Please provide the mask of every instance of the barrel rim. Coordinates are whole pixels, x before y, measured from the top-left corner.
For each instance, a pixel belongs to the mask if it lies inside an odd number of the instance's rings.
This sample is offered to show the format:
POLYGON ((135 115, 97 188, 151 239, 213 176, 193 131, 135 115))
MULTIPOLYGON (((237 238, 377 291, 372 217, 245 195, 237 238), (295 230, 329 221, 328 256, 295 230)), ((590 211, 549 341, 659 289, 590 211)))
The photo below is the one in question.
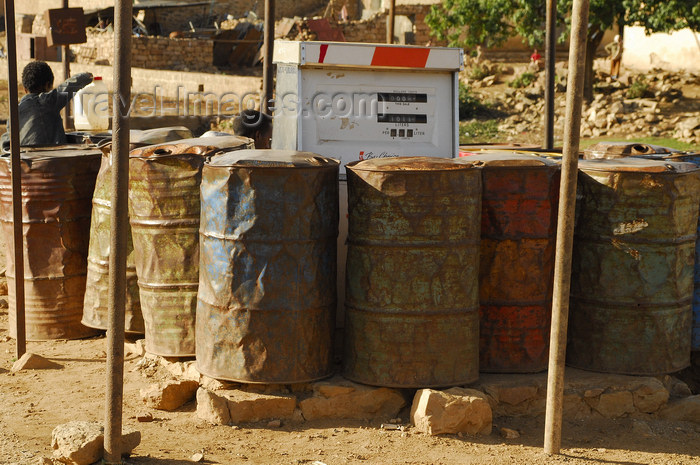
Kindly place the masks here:
POLYGON ((204 164, 208 169, 245 168, 265 169, 286 168, 308 168, 312 169, 339 168, 340 160, 330 157, 323 156, 316 153, 307 151, 264 149, 242 149, 240 150, 230 150, 218 153, 204 164))
POLYGON ((401 174, 435 172, 442 172, 463 171, 480 168, 475 163, 465 162, 458 162, 456 158, 431 157, 420 156, 416 157, 397 157, 375 158, 364 160, 359 160, 351 162, 345 165, 345 168, 353 172, 403 173, 401 174), (419 163, 425 163, 426 167, 421 168, 419 163), (415 163, 415 167, 411 167, 410 163, 415 163), (435 166, 430 167, 431 163, 435 166))
MULTIPOLYGON (((93 146, 71 145, 64 145, 60 146, 22 146, 20 156, 21 161, 32 161, 30 162, 49 160, 75 158, 93 156, 102 156, 103 152, 98 148, 93 146)), ((10 163, 11 159, 10 153, 1 153, 0 160, 10 163)))
POLYGON ((614 173, 629 172, 661 174, 687 174, 700 171, 700 166, 693 163, 688 162, 664 160, 659 160, 637 157, 623 157, 625 158, 605 159, 579 160, 579 170, 584 173, 589 171, 614 173))
POLYGON ((561 169, 561 164, 549 158, 542 157, 536 154, 510 151, 495 151, 491 152, 476 153, 471 155, 459 157, 455 160, 459 163, 474 162, 478 166, 489 169, 510 168, 537 168, 557 170, 561 169))

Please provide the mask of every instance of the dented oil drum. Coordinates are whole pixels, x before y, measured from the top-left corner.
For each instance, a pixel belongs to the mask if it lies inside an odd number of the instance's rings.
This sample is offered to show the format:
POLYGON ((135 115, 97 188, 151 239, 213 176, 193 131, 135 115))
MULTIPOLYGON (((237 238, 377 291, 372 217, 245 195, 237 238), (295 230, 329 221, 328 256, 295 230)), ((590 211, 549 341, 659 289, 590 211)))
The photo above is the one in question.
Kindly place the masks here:
POLYGON ((655 375, 677 371, 689 365, 695 248, 700 198, 700 172, 694 164, 631 158, 621 160, 580 161, 578 212, 574 239, 567 363, 572 366, 596 371, 642 375, 655 375))
MULTIPOLYGON (((111 144, 107 144, 102 147, 103 153, 100 169, 97 178, 92 203, 92 216, 90 231, 87 272, 87 283, 84 301, 82 324, 89 327, 104 330, 108 329, 109 266, 111 225, 111 197, 112 191, 111 174, 111 144)), ((127 255, 126 278, 125 315, 125 332, 132 334, 144 334, 144 324, 140 306, 139 290, 134 262, 133 246, 130 227, 127 223, 127 255)))
MULTIPOLYGON (((700 351, 700 219, 698 225, 698 238, 696 239, 695 254, 694 287, 693 302, 692 306, 693 310, 691 338, 691 351, 700 351)), ((700 153, 676 155, 669 159, 676 161, 689 162, 694 164, 700 167, 700 153)))
POLYGON ((479 153, 460 159, 471 163, 478 162, 482 167, 482 203, 479 290, 480 294, 480 372, 530 373, 547 369, 557 220, 560 166, 550 159, 509 151, 495 152, 479 153))
MULTIPOLYGON (((21 153, 22 201, 26 339, 31 340, 74 339, 95 335, 96 331, 81 324, 86 283, 88 246, 92 197, 101 157, 100 150, 74 146, 26 149, 21 153)), ((3 234, 6 239, 7 273, 10 313, 10 334, 15 338, 15 278, 12 211, 12 193, 10 177, 10 156, 0 157, 0 221, 3 234)))
POLYGON ((249 383, 298 383, 324 378, 332 373, 332 340, 336 302, 336 243, 338 232, 338 161, 306 152, 279 150, 245 150, 216 156, 203 169, 201 191, 202 207, 200 243, 200 277, 196 323, 197 365, 199 371, 211 377, 249 383))
POLYGON ((197 291, 199 276, 199 255, 200 187, 202 166, 209 157, 224 150, 244 149, 252 146, 252 141, 247 138, 233 136, 227 137, 197 138, 139 148, 130 152, 129 169, 129 212, 142 313, 144 317, 146 350, 157 355, 177 357, 195 355, 195 319, 197 291))
POLYGON ((365 160, 347 165, 349 226, 346 277, 344 356, 344 375, 351 380, 371 385, 412 388, 461 385, 478 379, 479 309, 478 281, 481 202, 481 171, 468 163, 459 163, 454 160, 422 157, 365 160))

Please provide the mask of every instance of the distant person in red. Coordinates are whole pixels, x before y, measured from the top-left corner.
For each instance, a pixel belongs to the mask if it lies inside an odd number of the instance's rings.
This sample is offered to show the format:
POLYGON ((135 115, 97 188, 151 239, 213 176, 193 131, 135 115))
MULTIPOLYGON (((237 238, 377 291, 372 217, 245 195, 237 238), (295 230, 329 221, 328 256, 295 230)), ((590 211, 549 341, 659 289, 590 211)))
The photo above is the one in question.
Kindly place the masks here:
POLYGON ((528 66, 528 69, 533 72, 536 72, 543 67, 542 62, 542 56, 538 53, 537 49, 534 49, 534 50, 530 57, 530 62, 528 66))

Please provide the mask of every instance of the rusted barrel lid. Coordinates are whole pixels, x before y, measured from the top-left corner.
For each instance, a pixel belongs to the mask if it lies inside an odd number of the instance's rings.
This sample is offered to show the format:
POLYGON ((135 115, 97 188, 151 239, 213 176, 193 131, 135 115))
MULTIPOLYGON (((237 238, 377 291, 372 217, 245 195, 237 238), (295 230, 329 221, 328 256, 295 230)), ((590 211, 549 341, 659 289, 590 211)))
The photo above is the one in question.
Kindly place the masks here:
POLYGON ((291 150, 279 150, 247 149, 237 151, 227 152, 217 155, 208 162, 208 166, 217 167, 253 167, 268 168, 287 167, 291 168, 336 167, 341 163, 335 159, 321 156, 311 152, 303 152, 291 150))
POLYGON ((188 154, 195 155, 210 155, 215 152, 225 149, 240 148, 249 148, 253 147, 253 140, 246 137, 232 135, 230 136, 218 136, 202 138, 192 138, 142 147, 135 149, 130 152, 130 158, 147 158, 151 159, 188 154))
POLYGON ((393 157, 389 158, 382 158, 359 161, 347 164, 346 167, 354 171, 377 171, 381 172, 396 171, 427 171, 456 170, 472 168, 476 166, 473 162, 466 160, 458 163, 456 159, 429 157, 393 157))
POLYGON ((489 151, 481 153, 478 152, 473 155, 456 159, 457 163, 470 163, 487 168, 512 167, 557 167, 561 165, 552 159, 543 157, 533 154, 522 153, 511 151, 489 151))
POLYGON ((601 142, 588 147, 583 153, 583 158, 587 160, 602 159, 616 159, 630 157, 646 157, 656 159, 660 159, 678 151, 667 147, 635 142, 601 142))
POLYGON ((611 159, 579 160, 579 169, 583 171, 631 172, 666 173, 682 173, 700 170, 700 167, 692 163, 686 162, 677 162, 671 161, 629 157, 630 158, 611 159))
MULTIPOLYGON (((22 160, 33 161, 45 160, 59 158, 67 158, 99 155, 103 154, 98 148, 79 145, 63 145, 59 146, 48 146, 26 147, 21 147, 20 157, 22 160)), ((3 153, 0 159, 10 162, 11 157, 10 153, 3 153)))

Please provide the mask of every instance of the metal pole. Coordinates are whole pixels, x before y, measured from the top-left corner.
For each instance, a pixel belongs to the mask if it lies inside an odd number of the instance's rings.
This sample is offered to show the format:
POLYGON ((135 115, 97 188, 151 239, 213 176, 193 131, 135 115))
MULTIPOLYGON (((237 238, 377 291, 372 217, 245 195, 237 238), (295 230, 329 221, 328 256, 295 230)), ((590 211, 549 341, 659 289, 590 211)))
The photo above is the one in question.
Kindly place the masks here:
MULTIPOLYGON (((69 57, 70 53, 70 49, 69 45, 65 45, 62 47, 63 61, 63 75, 64 81, 70 78, 70 62, 69 57)), ((65 106, 64 113, 64 128, 67 130, 73 130, 73 122, 71 114, 70 101, 69 104, 65 106)), ((68 8, 69 6, 68 0, 63 0, 63 8, 68 8)))
POLYGON ((275 0, 265 0, 264 7, 264 42, 263 46, 264 50, 263 71, 263 100, 260 107, 263 114, 268 114, 269 108, 269 102, 271 101, 273 92, 273 76, 272 59, 274 47, 275 10, 275 0))
POLYGON ((545 53, 546 71, 545 110, 545 127, 543 147, 548 150, 552 150, 554 146, 554 122, 555 86, 556 36, 556 0, 547 0, 546 15, 546 49, 545 53))
POLYGON ((18 79, 15 26, 15 17, 14 0, 5 0, 5 24, 7 47, 9 99, 9 122, 11 157, 11 177, 13 232, 15 308, 16 356, 18 360, 26 351, 25 308, 24 275, 23 232, 21 190, 21 170, 19 124, 18 109, 18 79))
POLYGON ((109 272, 109 294, 108 298, 109 326, 107 333, 108 352, 107 357, 107 382, 104 451, 104 459, 106 464, 116 464, 121 463, 122 446, 121 441, 122 427, 124 351, 126 273, 127 225, 129 128, 129 118, 128 114, 130 97, 131 75, 132 0, 115 0, 115 63, 113 77, 114 88, 113 105, 113 140, 111 158, 111 171, 112 177, 109 272))
POLYGON ((393 44, 394 34, 395 12, 395 0, 390 0, 389 10, 389 14, 387 20, 387 29, 386 42, 389 44, 393 44))
POLYGON ((562 413, 567 331, 568 318, 575 203, 576 197, 580 127, 585 71, 586 42, 589 4, 589 0, 573 0, 571 38, 569 54, 569 70, 566 100, 566 112, 556 246, 548 377, 546 407, 544 449, 547 454, 558 454, 561 446, 562 413))

